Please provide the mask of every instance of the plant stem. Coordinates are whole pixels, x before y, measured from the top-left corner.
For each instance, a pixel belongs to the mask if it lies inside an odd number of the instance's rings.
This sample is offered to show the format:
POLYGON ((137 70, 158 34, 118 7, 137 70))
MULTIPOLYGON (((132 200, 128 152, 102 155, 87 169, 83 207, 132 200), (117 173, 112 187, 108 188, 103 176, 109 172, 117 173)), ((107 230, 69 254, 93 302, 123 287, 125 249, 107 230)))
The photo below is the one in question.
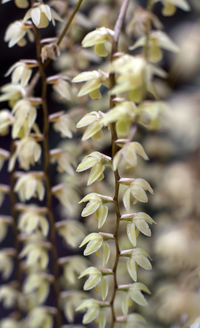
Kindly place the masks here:
POLYGON ((35 37, 37 57, 42 86, 42 92, 41 92, 43 116, 43 140, 44 162, 44 171, 46 186, 46 206, 48 210, 48 214, 50 227, 50 239, 52 247, 53 264, 54 286, 56 296, 56 300, 57 314, 56 313, 57 326, 55 327, 60 328, 62 325, 62 318, 60 306, 60 299, 59 276, 59 267, 57 250, 56 245, 56 235, 55 220, 53 215, 52 202, 52 196, 50 178, 50 154, 48 141, 49 127, 48 113, 47 100, 47 85, 45 69, 44 65, 41 59, 41 40, 39 31, 35 25, 33 25, 33 29, 35 37))
MULTIPOLYGON (((112 319, 110 328, 114 328, 116 320, 116 316, 114 306, 118 284, 117 279, 117 269, 120 255, 119 240, 119 236, 120 216, 121 218, 119 203, 119 180, 120 178, 118 170, 114 171, 115 189, 113 200, 115 209, 116 223, 114 235, 116 256, 115 261, 113 268, 113 278, 114 282, 113 291, 110 304, 111 307, 112 319)), ((114 39, 112 47, 111 60, 113 60, 113 56, 117 50, 120 33, 122 29, 123 24, 126 14, 129 2, 129 0, 124 0, 122 4, 118 18, 115 25, 114 32, 114 39)), ((116 130, 116 124, 112 123, 110 126, 112 141, 112 161, 118 149, 116 141, 118 138, 116 130)), ((116 85, 115 76, 112 72, 110 75, 110 87, 112 88, 116 85)), ((114 96, 110 96, 110 110, 115 105, 113 100, 114 96)))

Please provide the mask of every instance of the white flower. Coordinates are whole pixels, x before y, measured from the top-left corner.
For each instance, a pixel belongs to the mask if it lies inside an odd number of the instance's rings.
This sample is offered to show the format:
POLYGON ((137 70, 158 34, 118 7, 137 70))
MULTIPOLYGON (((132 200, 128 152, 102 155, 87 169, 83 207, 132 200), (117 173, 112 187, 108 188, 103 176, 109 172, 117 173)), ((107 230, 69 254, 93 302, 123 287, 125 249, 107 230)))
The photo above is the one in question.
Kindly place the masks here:
POLYGON ((20 255, 21 259, 22 258, 26 257, 26 265, 29 267, 34 267, 34 266, 41 269, 46 269, 49 261, 48 253, 48 249, 44 246, 37 240, 34 241, 30 242, 28 242, 25 246, 22 251, 20 255))
POLYGON ((40 159, 41 153, 41 148, 34 138, 29 136, 29 137, 22 138, 21 140, 17 141, 16 146, 16 150, 10 159, 9 164, 9 171, 12 171, 15 165, 15 164, 17 157, 21 168, 28 170, 30 169, 30 165, 34 165, 40 159))
POLYGON ((36 108, 34 107, 30 101, 23 99, 17 102, 13 108, 12 112, 14 116, 14 122, 12 132, 12 137, 14 138, 28 136, 35 122, 36 118, 36 108))
POLYGON ((28 327, 31 328, 52 328, 53 326, 53 321, 52 314, 48 313, 46 308, 41 307, 36 307, 30 311, 27 319, 28 321, 28 327))
POLYGON ((7 194, 9 191, 9 186, 2 184, 0 184, 0 206, 1 206, 4 200, 5 194, 7 194))
POLYGON ((43 200, 45 192, 45 189, 43 184, 41 180, 41 176, 35 174, 29 173, 25 174, 22 174, 22 176, 18 178, 17 182, 15 186, 15 190, 18 194, 21 201, 23 201, 31 199, 33 197, 37 197, 40 199, 38 200, 43 200))
POLYGON ((30 65, 29 65, 22 61, 18 61, 20 62, 17 62, 10 67, 5 76, 7 76, 11 74, 11 80, 13 84, 17 84, 19 83, 24 87, 27 85, 31 76, 32 70, 30 69, 30 65))
POLYGON ((30 9, 26 14, 24 18, 25 21, 31 18, 34 24, 39 28, 45 28, 50 24, 48 23, 52 21, 53 25, 55 25, 55 19, 61 21, 62 21, 61 19, 55 11, 47 5, 43 4, 39 4, 39 5, 35 7, 30 9))
POLYGON ((25 96, 25 89, 21 86, 18 84, 14 84, 10 83, 5 85, 1 88, 2 93, 3 93, 0 97, 0 101, 9 101, 11 107, 23 96, 25 96))
POLYGON ((39 212, 37 208, 38 207, 30 206, 21 214, 19 218, 19 222, 18 227, 20 231, 26 234, 32 234, 33 232, 37 232, 41 231, 41 232, 43 236, 47 236, 49 229, 49 224, 44 214, 40 213, 39 212))
POLYGON ((24 46, 26 43, 25 36, 27 32, 30 39, 32 39, 32 32, 28 29, 30 29, 30 26, 25 25, 24 21, 23 20, 19 20, 14 22, 9 25, 6 31, 5 37, 5 41, 8 42, 8 46, 11 47, 12 47, 17 44, 20 46, 24 46))

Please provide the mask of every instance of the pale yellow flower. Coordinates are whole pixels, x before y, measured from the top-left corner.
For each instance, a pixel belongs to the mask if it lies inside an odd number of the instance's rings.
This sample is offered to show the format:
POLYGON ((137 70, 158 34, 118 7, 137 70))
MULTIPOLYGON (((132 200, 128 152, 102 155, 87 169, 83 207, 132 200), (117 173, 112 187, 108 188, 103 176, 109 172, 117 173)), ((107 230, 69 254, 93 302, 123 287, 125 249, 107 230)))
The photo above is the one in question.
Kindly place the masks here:
POLYGON ((0 184, 0 206, 1 206, 4 200, 5 194, 8 194, 9 192, 9 186, 8 185, 0 184))
POLYGON ((187 1, 188 0, 154 0, 154 2, 160 2, 162 3, 164 7, 162 11, 163 15, 166 16, 171 16, 175 14, 176 10, 176 8, 179 8, 185 11, 189 11, 190 9, 190 7, 187 1))
POLYGON ((25 96, 25 90, 21 85, 17 84, 10 83, 5 85, 1 88, 2 95, 0 97, 0 101, 8 101, 10 106, 12 107, 18 100, 24 96, 25 96))
POLYGON ((16 160, 18 159, 21 168, 26 169, 24 170, 29 170, 30 166, 36 164, 34 163, 38 162, 41 156, 41 148, 39 144, 35 139, 35 138, 28 136, 16 142, 16 149, 9 161, 9 171, 12 171, 15 165, 16 160))
POLYGON ((101 27, 87 34, 82 41, 82 45, 84 48, 94 46, 95 48, 95 53, 99 56, 104 57, 108 56, 111 51, 114 38, 114 31, 113 31, 110 29, 103 27, 101 27))
POLYGON ((19 177, 15 186, 15 190, 18 194, 21 201, 23 201, 31 199, 32 197, 37 198, 38 196, 39 200, 43 200, 45 192, 45 189, 41 178, 42 177, 37 174, 27 173, 25 174, 23 174, 19 177))
POLYGON ((5 76, 7 76, 11 74, 11 80, 13 84, 17 84, 19 83, 24 87, 27 85, 30 79, 32 72, 30 65, 29 65, 22 61, 19 61, 12 65, 8 71, 7 72, 5 76))
POLYGON ((35 232, 42 232, 40 233, 44 236, 47 236, 49 229, 49 224, 44 214, 40 213, 39 213, 37 208, 33 206, 30 206, 20 215, 19 220, 18 227, 20 231, 26 234, 31 234, 35 232))
POLYGON ((34 124, 36 119, 36 109, 29 100, 22 99, 17 102, 13 108, 12 112, 14 116, 14 122, 12 132, 12 137, 14 138, 18 138, 23 137, 29 135, 30 132, 33 127, 34 124))

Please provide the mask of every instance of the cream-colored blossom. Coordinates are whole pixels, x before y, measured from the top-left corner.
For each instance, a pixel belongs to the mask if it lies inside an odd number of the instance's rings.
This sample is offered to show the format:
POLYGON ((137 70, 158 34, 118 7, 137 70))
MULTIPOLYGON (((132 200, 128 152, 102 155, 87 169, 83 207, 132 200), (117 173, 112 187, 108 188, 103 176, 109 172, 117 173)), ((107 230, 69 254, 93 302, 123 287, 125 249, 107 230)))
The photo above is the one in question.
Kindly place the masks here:
POLYGON ((8 279, 11 274, 13 270, 14 262, 13 264, 12 253, 12 249, 9 253, 9 249, 5 249, 0 251, 0 271, 3 279, 8 279))
MULTIPOLYGON (((30 5, 29 4, 28 0, 14 0, 16 6, 20 8, 26 8, 30 5)), ((2 4, 6 3, 12 0, 2 0, 2 4)))
POLYGON ((5 318, 0 321, 1 328, 20 328, 21 325, 20 324, 16 319, 10 318, 5 318))
POLYGON ((29 9, 24 18, 25 21, 31 18, 34 24, 39 28, 45 28, 50 24, 48 23, 52 21, 53 25, 55 25, 55 20, 57 20, 62 21, 62 20, 56 12, 49 6, 45 4, 39 4, 33 8, 29 9))
POLYGON ((77 204, 80 198, 75 188, 71 187, 67 184, 60 184, 62 185, 58 185, 52 188, 52 192, 55 197, 59 200, 62 205, 66 208, 68 216, 72 217, 77 214, 79 209, 78 210, 77 204))
POLYGON ((24 96, 25 96, 25 90, 21 85, 17 84, 14 84, 10 83, 5 85, 1 88, 2 95, 0 97, 0 101, 9 101, 9 103, 11 106, 12 107, 18 100, 24 96))
POLYGON ((45 192, 45 189, 40 175, 29 173, 25 173, 27 174, 23 174, 19 177, 15 186, 15 190, 18 194, 19 197, 21 201, 29 200, 33 197, 35 198, 39 198, 39 200, 43 200, 45 192))
POLYGON ((89 113, 83 116, 83 117, 77 124, 77 128, 87 127, 82 137, 82 141, 83 139, 84 141, 92 137, 92 138, 96 139, 100 137, 101 136, 101 132, 103 125, 102 121, 101 123, 102 116, 103 118, 103 113, 99 111, 97 112, 93 111, 89 113))
POLYGON ((97 99, 101 98, 101 95, 100 88, 102 85, 108 88, 109 88, 109 75, 103 71, 102 70, 94 71, 96 70, 92 71, 83 72, 77 75, 72 81, 72 82, 77 83, 86 82, 81 88, 78 94, 79 97, 89 94, 92 99, 97 99))
POLYGON ((69 220, 69 219, 65 221, 57 224, 58 233, 62 236, 67 244, 74 248, 75 248, 79 245, 81 241, 84 237, 85 235, 85 231, 83 225, 79 222, 73 220, 69 220))
POLYGON ((165 72, 151 64, 147 63, 145 59, 138 56, 122 55, 113 62, 111 66, 111 71, 116 72, 116 80, 117 84, 110 92, 115 95, 120 95, 124 93, 128 93, 129 98, 131 101, 140 102, 143 98, 146 91, 152 92, 152 79, 154 75, 156 75, 162 78, 166 76, 165 72))
POLYGON ((35 294, 37 298, 37 303, 38 305, 44 303, 48 296, 50 288, 50 281, 52 277, 49 275, 44 273, 38 272, 39 273, 35 272, 37 273, 32 273, 27 276, 23 286, 23 292, 27 295, 35 294))
POLYGON ((67 258, 66 257, 66 262, 64 257, 63 259, 63 263, 62 262, 62 257, 60 260, 60 264, 64 264, 63 265, 64 271, 64 276, 67 282, 71 285, 73 285, 77 283, 78 277, 87 267, 88 266, 88 262, 84 257, 74 255, 76 256, 71 256, 67 258))
POLYGON ((14 122, 12 132, 12 137, 14 138, 18 138, 28 136, 31 130, 32 129, 36 119, 36 109, 29 100, 22 99, 17 102, 13 108, 12 113, 14 116, 14 122))
POLYGON ((46 308, 41 306, 42 307, 37 307, 32 309, 29 313, 27 319, 27 324, 29 328, 53 328, 53 316, 51 312, 50 314, 46 308))
POLYGON ((8 110, 5 109, 0 111, 0 135, 4 136, 4 135, 8 134, 9 130, 9 127, 13 124, 14 118, 9 110, 8 110))
POLYGON ((35 139, 35 138, 28 136, 16 142, 16 149, 9 161, 9 171, 12 171, 15 165, 16 160, 18 159, 20 167, 26 170, 29 170, 31 165, 33 165, 38 162, 41 156, 41 148, 39 144, 35 139))
POLYGON ((56 92, 61 99, 65 99, 66 100, 72 102, 76 99, 75 98, 71 84, 69 82, 62 78, 59 78, 54 81, 53 86, 54 91, 56 92))
POLYGON ((61 113, 63 114, 60 115, 55 117, 50 118, 50 121, 54 123, 53 124, 54 129, 60 133, 62 138, 72 138, 72 133, 75 132, 75 127, 74 123, 70 118, 68 114, 61 113))
POLYGON ((50 151, 51 158, 51 162, 53 163, 57 163, 57 168, 58 172, 65 172, 69 174, 70 175, 74 175, 74 170, 75 162, 73 158, 71 157, 70 153, 62 149, 54 149, 50 151))
POLYGON ((84 157, 80 164, 79 164, 77 168, 77 172, 81 172, 86 170, 91 169, 87 184, 89 185, 96 181, 100 181, 104 178, 104 174, 105 166, 111 164, 111 158, 99 152, 92 152, 92 153, 84 157))
POLYGON ((17 290, 11 285, 9 285, 8 284, 0 287, 0 300, 3 304, 5 308, 10 308, 17 304, 17 300, 19 295, 18 294, 17 290))
POLYGON ((38 209, 33 206, 30 206, 20 215, 19 220, 18 227, 21 232, 27 234, 31 234, 35 232, 42 232, 40 233, 44 236, 47 236, 48 234, 49 228, 49 224, 44 214, 39 213, 38 209))
POLYGON ((84 48, 87 47, 95 46, 95 53, 99 56, 104 57, 108 56, 111 51, 114 38, 114 31, 113 31, 110 29, 103 27, 101 27, 87 34, 82 41, 82 45, 84 48))
POLYGON ((12 65, 8 71, 7 72, 5 76, 7 76, 11 74, 11 80, 13 84, 17 84, 19 83, 24 87, 27 85, 30 79, 32 72, 30 65, 29 65, 22 61, 19 61, 12 65))
POLYGON ((23 248, 21 254, 20 252, 20 257, 22 258, 26 258, 26 265, 29 267, 38 267, 41 269, 46 269, 49 261, 48 250, 45 246, 37 240, 28 242, 27 243, 23 248))
POLYGON ((12 47, 17 44, 20 46, 22 46, 26 45, 26 42, 25 37, 27 32, 30 40, 32 40, 32 32, 28 29, 30 29, 30 26, 26 25, 24 21, 23 20, 19 20, 14 22, 9 25, 6 31, 5 37, 5 41, 8 42, 8 46, 11 47, 12 47))
POLYGON ((97 300, 93 299, 87 299, 82 302, 81 305, 78 306, 77 311, 85 311, 86 309, 86 312, 83 317, 83 321, 82 319, 83 324, 87 324, 93 321, 99 317, 100 311, 100 305, 99 305, 97 300))
MULTIPOLYGON (((150 33, 148 46, 149 48, 148 59, 153 62, 157 62, 161 60, 163 56, 161 48, 162 49, 163 49, 177 53, 179 50, 178 46, 163 32, 161 31, 153 31, 150 33)), ((146 38, 142 37, 129 49, 133 50, 141 46, 145 46, 146 38)))

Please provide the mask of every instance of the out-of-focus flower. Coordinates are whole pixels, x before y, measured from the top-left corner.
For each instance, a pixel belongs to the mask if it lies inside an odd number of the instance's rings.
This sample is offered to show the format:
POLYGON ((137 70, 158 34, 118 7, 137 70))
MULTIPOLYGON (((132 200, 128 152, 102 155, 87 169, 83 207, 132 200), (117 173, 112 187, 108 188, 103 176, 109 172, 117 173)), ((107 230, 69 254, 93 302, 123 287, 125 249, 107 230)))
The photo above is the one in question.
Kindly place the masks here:
POLYGON ((22 139, 16 142, 16 151, 15 151, 10 159, 9 166, 9 171, 12 171, 15 165, 15 163, 18 157, 20 167, 26 170, 29 170, 30 166, 36 164, 34 163, 38 162, 41 156, 41 148, 40 146, 35 139, 35 138, 29 136, 29 137, 22 138, 22 139))
POLYGON ((9 152, 5 150, 0 148, 0 170, 1 170, 3 166, 5 161, 9 159, 10 152, 9 154, 9 152))
POLYGON ((102 27, 97 29, 96 30, 89 33, 85 36, 82 42, 82 46, 84 47, 88 47, 95 46, 95 53, 99 56, 104 57, 108 56, 111 51, 114 37, 114 32, 108 28, 102 27))
POLYGON ((62 138, 72 138, 72 133, 76 131, 74 123, 68 114, 63 113, 65 112, 59 112, 61 113, 56 113, 51 115, 49 118, 50 122, 54 123, 53 124, 54 129, 60 133, 62 138))
MULTIPOLYGON (((149 40, 149 46, 148 44, 149 50, 149 60, 156 63, 157 62, 161 60, 163 56, 161 48, 162 49, 163 49, 177 53, 180 50, 177 46, 164 32, 160 31, 154 31, 150 33, 149 40)), ((145 46, 146 38, 142 37, 129 49, 133 50, 141 46, 145 46)))
POLYGON ((72 220, 68 220, 64 221, 58 222, 57 227, 59 235, 61 235, 69 246, 76 248, 80 243, 80 241, 84 238, 85 234, 85 232, 82 224, 79 222, 72 220))
POLYGON ((41 269, 46 269, 49 261, 48 252, 48 248, 37 240, 33 241, 26 242, 28 243, 23 247, 21 254, 20 252, 20 257, 22 258, 26 257, 26 265, 29 267, 33 267, 35 266, 40 268, 41 269))
POLYGON ((48 234, 49 228, 49 224, 44 214, 40 213, 37 208, 38 207, 30 206, 20 215, 19 220, 18 227, 20 231, 26 234, 32 234, 32 233, 41 231, 41 233, 43 236, 47 236, 48 234))
POLYGON ((2 275, 3 279, 7 279, 11 274, 13 270, 13 265, 14 265, 12 257, 14 254, 13 255, 13 250, 5 249, 1 251, 0 252, 0 271, 2 275))
POLYGON ((48 312, 48 308, 47 310, 44 306, 44 309, 41 305, 41 307, 37 307, 32 309, 29 313, 27 320, 27 326, 31 328, 52 328, 53 326, 53 314, 48 312))
POLYGON ((36 174, 28 173, 24 174, 23 174, 19 177, 15 186, 15 190, 18 194, 21 201, 23 201, 31 199, 33 197, 37 197, 40 199, 38 200, 43 200, 45 192, 45 189, 40 175, 36 174))

